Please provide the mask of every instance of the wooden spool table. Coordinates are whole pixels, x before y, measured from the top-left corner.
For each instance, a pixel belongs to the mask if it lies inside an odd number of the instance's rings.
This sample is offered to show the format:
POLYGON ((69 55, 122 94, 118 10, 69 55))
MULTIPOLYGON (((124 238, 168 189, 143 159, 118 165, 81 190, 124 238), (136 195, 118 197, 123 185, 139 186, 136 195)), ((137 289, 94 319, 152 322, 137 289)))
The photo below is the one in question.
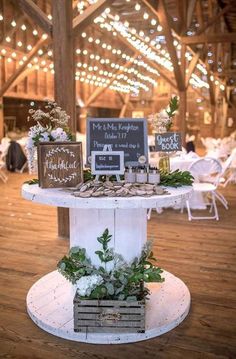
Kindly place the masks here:
MULTIPOLYGON (((99 247, 97 239, 107 227, 112 237, 110 244, 114 251, 121 254, 127 262, 139 255, 143 246, 147 239, 147 209, 178 204, 190 197, 192 191, 192 187, 168 188, 169 195, 146 197, 132 197, 80 198, 72 196, 70 192, 59 189, 42 189, 35 185, 24 184, 22 188, 22 196, 26 199, 38 203, 60 207, 70 208, 70 247, 79 246, 86 249, 87 254, 94 265, 100 264, 98 258, 94 253, 99 247)), ((73 329, 73 293, 72 286, 58 271, 53 271, 40 279, 32 286, 27 295, 27 311, 32 320, 41 328, 50 333, 63 338, 81 342, 105 344, 128 343, 148 339, 162 334, 172 329, 181 323, 188 314, 190 306, 190 294, 188 289, 182 281, 170 273, 164 271, 165 283, 150 283, 148 286, 152 292, 146 306, 146 333, 75 333, 73 329)))

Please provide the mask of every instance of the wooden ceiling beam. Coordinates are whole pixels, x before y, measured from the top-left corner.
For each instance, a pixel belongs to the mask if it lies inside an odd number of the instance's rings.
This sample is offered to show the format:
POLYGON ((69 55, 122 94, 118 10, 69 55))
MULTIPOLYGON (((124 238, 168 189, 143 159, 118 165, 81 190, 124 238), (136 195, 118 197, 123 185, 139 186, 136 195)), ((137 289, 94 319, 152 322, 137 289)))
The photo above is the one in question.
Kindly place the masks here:
MULTIPOLYGON (((141 0, 153 15, 157 17, 158 20, 158 14, 154 7, 146 0, 141 0)), ((169 20, 171 24, 171 28, 174 29, 175 32, 178 32, 178 26, 177 22, 174 22, 172 18, 169 18, 169 20)))
POLYGON ((13 86, 16 80, 26 68, 41 46, 47 42, 48 40, 48 38, 41 38, 35 45, 32 49, 27 55, 27 60, 20 66, 16 69, 15 73, 14 73, 9 77, 0 90, 0 97, 2 97, 9 88, 13 86))
POLYGON ((189 81, 191 77, 191 76, 195 69, 200 57, 201 53, 202 52, 199 52, 195 54, 192 59, 189 65, 187 74, 186 75, 186 84, 185 82, 186 88, 189 86, 189 81))
POLYGON ((196 36, 197 36, 203 33, 211 26, 216 23, 218 19, 230 10, 231 6, 232 5, 227 5, 226 7, 213 17, 210 19, 208 23, 197 31, 196 36))
POLYGON ((181 70, 179 63, 179 60, 177 56, 176 49, 173 43, 174 40, 172 34, 169 18, 164 0, 159 0, 158 5, 158 15, 160 23, 163 28, 164 33, 166 40, 166 44, 172 63, 174 69, 175 79, 177 84, 178 90, 183 91, 185 90, 185 85, 181 70))
POLYGON ((218 34, 205 34, 190 36, 183 36, 180 38, 182 43, 184 43, 187 45, 191 45, 203 43, 212 43, 223 42, 221 43, 227 42, 231 42, 236 43, 236 32, 232 32, 234 33, 218 34))
POLYGON ((28 67, 23 70, 17 78, 15 78, 15 79, 11 84, 10 88, 9 89, 15 86, 16 86, 25 78, 36 69, 35 66, 37 65, 35 65, 30 68, 28 68, 28 67))
POLYGON ((197 0, 196 7, 196 11, 198 22, 201 29, 204 25, 204 22, 203 13, 201 0, 197 0))
POLYGON ((98 0, 97 2, 85 9, 85 11, 81 14, 76 17, 73 21, 73 35, 76 36, 88 25, 93 21, 93 19, 100 15, 105 9, 106 8, 114 2, 114 0, 98 0))
POLYGON ((27 15, 32 19, 34 20, 35 24, 39 25, 42 30, 46 33, 50 35, 52 34, 52 22, 50 21, 45 13, 31 0, 18 0, 18 3, 23 12, 27 15))
POLYGON ((192 20, 196 5, 196 1, 198 0, 189 0, 188 3, 187 15, 186 24, 187 30, 190 27, 192 20))

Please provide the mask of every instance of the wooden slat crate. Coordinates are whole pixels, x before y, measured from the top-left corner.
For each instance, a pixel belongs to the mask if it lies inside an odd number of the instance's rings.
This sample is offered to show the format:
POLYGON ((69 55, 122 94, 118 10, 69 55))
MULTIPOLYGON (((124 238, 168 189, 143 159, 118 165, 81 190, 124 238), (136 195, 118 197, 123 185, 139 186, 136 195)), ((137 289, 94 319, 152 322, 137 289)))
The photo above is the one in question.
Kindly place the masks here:
POLYGON ((107 300, 82 300, 75 294, 74 303, 74 332, 109 333, 145 333, 145 301, 129 301, 107 300))

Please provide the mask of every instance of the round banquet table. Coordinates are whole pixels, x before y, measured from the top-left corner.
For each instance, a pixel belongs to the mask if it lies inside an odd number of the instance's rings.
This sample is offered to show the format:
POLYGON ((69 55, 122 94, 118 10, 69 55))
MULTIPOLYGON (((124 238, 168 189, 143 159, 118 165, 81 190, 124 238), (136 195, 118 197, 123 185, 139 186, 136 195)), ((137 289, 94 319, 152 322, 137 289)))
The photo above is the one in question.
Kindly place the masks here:
MULTIPOLYGON (((94 265, 101 265, 95 251, 100 248, 97 239, 107 227, 112 237, 110 244, 114 251, 122 255, 127 262, 140 255, 143 246, 147 239, 147 209, 156 207, 173 206, 178 204, 190 197, 193 188, 187 186, 179 188, 167 188, 169 194, 160 195, 149 197, 117 197, 83 198, 74 197, 69 190, 55 189, 42 189, 35 185, 24 184, 22 188, 22 196, 26 199, 36 203, 69 208, 70 218, 70 247, 78 246, 86 249, 87 254, 94 265)), ((41 328, 50 333, 60 337, 81 342, 108 344, 124 343, 140 341, 160 335, 172 329, 181 323, 188 314, 190 306, 190 294, 186 285, 171 273, 164 271, 165 282, 161 283, 149 283, 150 297, 146 304, 146 322, 145 333, 76 333, 73 329, 73 286, 56 270, 39 279, 30 289, 27 296, 27 311, 32 320, 41 328)))

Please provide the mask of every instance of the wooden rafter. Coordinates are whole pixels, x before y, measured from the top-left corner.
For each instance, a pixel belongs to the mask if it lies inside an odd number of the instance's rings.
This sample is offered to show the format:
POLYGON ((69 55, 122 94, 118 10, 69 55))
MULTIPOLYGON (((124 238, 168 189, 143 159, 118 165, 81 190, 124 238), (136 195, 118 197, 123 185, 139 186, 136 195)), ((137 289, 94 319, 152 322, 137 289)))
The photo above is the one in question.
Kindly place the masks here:
POLYGON ((208 21, 208 23, 197 31, 196 36, 197 36, 203 33, 211 26, 217 22, 217 20, 221 18, 221 16, 222 16, 230 10, 231 6, 232 5, 229 5, 227 6, 217 14, 208 21))
POLYGON ((198 22, 201 29, 204 25, 204 20, 203 15, 202 4, 201 0, 197 0, 196 7, 196 11, 198 22))
POLYGON ((52 31, 52 22, 50 21, 45 13, 31 0, 18 0, 18 3, 21 8, 25 14, 29 16, 30 18, 34 20, 36 24, 40 26, 44 32, 50 35, 51 35, 52 31))
POLYGON ((169 16, 167 12, 165 3, 163 0, 159 0, 158 5, 158 16, 161 26, 163 27, 164 33, 166 40, 166 45, 171 58, 172 63, 174 70, 175 78, 177 85, 178 89, 182 91, 185 89, 185 85, 182 74, 181 69, 179 65, 179 60, 177 56, 176 49, 173 43, 174 40, 172 35, 170 23, 169 18, 169 16))
POLYGON ((76 17, 73 21, 73 35, 75 36, 83 29, 89 24, 93 21, 93 19, 97 17, 104 9, 114 2, 114 0, 98 0, 97 2, 85 9, 85 11, 81 14, 76 17))
POLYGON ((201 53, 202 52, 198 52, 197 54, 196 52, 192 59, 190 63, 188 68, 188 72, 186 76, 186 80, 185 82, 186 88, 188 87, 190 78, 194 71, 199 60, 201 53))
MULTIPOLYGON (((158 16, 157 12, 151 4, 146 0, 142 0, 142 1, 152 14, 156 17, 158 16)), ((169 20, 171 24, 171 28, 175 29, 173 30, 177 32, 178 28, 177 22, 175 22, 171 19, 173 18, 169 18, 169 20)))
POLYGON ((190 27, 192 20, 194 12, 196 5, 196 1, 198 0, 189 0, 188 3, 187 15, 186 24, 187 30, 190 27))
POLYGON ((126 111, 130 98, 130 93, 126 94, 126 95, 124 99, 124 103, 122 107, 120 112, 119 117, 120 118, 124 117, 126 111))
POLYGON ((25 78, 31 73, 35 70, 35 66, 33 66, 29 68, 27 67, 25 68, 18 77, 14 80, 9 88, 9 89, 15 86, 16 86, 25 78))
POLYGON ((235 42, 236 44, 236 32, 232 32, 234 33, 216 34, 205 34, 190 36, 182 36, 181 39, 182 43, 184 43, 188 45, 191 45, 203 43, 212 43, 223 42, 221 43, 228 42, 235 42))
POLYGON ((41 46, 47 42, 49 40, 46 38, 41 38, 35 45, 32 49, 27 55, 27 60, 20 66, 17 69, 4 84, 0 90, 0 97, 2 97, 9 88, 13 86, 16 80, 21 74, 25 69, 37 52, 41 46))

